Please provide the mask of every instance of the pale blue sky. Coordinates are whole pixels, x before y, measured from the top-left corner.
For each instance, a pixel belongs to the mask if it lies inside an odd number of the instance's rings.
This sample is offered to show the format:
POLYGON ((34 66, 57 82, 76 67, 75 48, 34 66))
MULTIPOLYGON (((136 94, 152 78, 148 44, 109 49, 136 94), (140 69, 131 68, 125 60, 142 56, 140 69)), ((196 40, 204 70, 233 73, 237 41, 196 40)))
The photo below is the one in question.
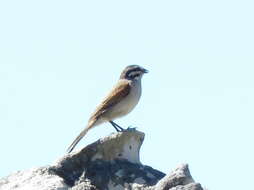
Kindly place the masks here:
MULTIPOLYGON (((141 162, 167 173, 181 163, 185 162, 189 164, 194 179, 211 190, 240 189, 248 189, 253 178, 254 110, 254 24, 254 2, 249 0, 177 1, 36 1, 1 1, 0 3, 0 123, 1 129, 0 138, 1 154, 0 177, 5 176, 14 171, 50 164, 63 155, 72 141, 83 128, 91 112, 117 80, 122 69, 129 64, 139 64, 151 72, 143 77, 143 96, 138 106, 131 114, 117 121, 122 126, 136 126, 147 135, 141 151, 141 162)), ((109 134, 115 130, 108 124, 104 124, 89 132, 77 148, 81 147, 109 134)))

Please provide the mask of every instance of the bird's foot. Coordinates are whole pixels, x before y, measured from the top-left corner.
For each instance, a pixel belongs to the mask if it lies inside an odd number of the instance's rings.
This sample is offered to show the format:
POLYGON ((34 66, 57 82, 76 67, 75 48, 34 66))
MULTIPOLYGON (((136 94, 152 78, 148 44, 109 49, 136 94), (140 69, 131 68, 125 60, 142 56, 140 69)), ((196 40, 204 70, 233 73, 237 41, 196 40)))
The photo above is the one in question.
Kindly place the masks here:
POLYGON ((134 127, 130 126, 125 130, 128 131, 136 131, 136 128, 138 127, 134 127))

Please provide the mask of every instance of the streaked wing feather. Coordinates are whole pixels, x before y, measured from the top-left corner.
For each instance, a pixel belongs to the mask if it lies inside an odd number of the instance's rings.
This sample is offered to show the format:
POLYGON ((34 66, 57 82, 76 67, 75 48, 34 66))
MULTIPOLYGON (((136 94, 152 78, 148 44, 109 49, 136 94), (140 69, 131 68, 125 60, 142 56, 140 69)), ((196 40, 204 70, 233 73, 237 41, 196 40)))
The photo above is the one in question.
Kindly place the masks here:
POLYGON ((117 104, 118 103, 130 93, 131 86, 130 85, 127 80, 123 82, 119 83, 110 93, 103 101, 99 106, 94 113, 91 118, 96 119, 99 117, 111 107, 117 104))

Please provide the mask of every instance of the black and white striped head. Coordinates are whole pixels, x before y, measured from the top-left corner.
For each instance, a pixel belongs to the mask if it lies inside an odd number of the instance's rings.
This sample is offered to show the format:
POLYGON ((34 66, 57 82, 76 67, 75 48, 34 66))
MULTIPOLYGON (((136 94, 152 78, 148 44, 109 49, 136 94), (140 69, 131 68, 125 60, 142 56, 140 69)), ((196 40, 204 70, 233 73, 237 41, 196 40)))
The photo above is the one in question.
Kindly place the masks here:
POLYGON ((144 73, 148 73, 148 70, 145 69, 140 66, 136 65, 130 65, 126 67, 122 72, 120 76, 120 79, 136 80, 140 79, 143 75, 144 73))

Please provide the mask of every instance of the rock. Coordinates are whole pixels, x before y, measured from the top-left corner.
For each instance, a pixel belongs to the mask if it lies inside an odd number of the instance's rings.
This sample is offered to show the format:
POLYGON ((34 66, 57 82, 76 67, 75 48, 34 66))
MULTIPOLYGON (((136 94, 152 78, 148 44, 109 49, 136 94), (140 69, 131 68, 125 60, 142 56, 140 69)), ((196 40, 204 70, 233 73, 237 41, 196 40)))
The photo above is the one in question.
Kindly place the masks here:
POLYGON ((142 165, 140 161, 139 152, 144 139, 144 133, 132 129, 122 132, 118 132, 97 141, 76 152, 66 155, 60 159, 54 164, 47 167, 43 167, 15 173, 7 177, 0 179, 0 190, 23 190, 27 189, 32 190, 66 190, 71 188, 73 190, 170 190, 202 190, 200 183, 195 183, 190 174, 187 164, 183 164, 169 174, 167 175, 159 171, 148 166, 142 165))
POLYGON ((24 171, 19 171, 8 176, 8 177, 0 179, 0 190, 36 190, 34 189, 43 190, 50 190, 48 189, 55 190, 64 190, 68 189, 68 185, 65 184, 63 179, 59 176, 50 174, 48 168, 46 167, 39 167, 41 168, 36 168, 24 171))

